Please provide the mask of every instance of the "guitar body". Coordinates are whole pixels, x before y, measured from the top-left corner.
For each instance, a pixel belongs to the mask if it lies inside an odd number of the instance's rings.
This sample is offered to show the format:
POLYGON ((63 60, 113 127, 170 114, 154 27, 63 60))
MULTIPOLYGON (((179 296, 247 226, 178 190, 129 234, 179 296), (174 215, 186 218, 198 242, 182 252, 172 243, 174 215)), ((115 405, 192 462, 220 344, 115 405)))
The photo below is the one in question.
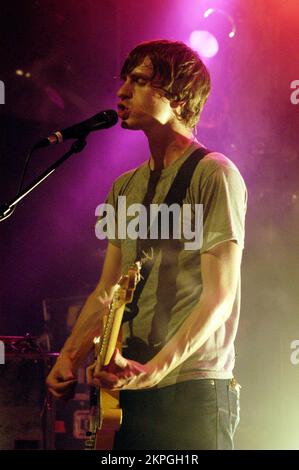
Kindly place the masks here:
MULTIPOLYGON (((96 366, 101 368, 108 366, 116 347, 121 351, 122 338, 121 337, 121 327, 125 305, 131 302, 133 297, 137 282, 139 282, 140 276, 141 263, 137 262, 129 268, 128 273, 121 278, 113 296, 110 308, 108 315, 103 318, 102 336, 94 340, 95 346, 96 366)), ((119 392, 102 389, 100 388, 93 396, 90 415, 90 426, 85 443, 85 450, 109 450, 113 449, 115 434, 120 428, 122 421, 122 412, 119 402, 119 392)))
POLYGON ((101 426, 97 430, 96 437, 95 450, 111 450, 113 449, 115 434, 119 429, 122 421, 122 411, 119 405, 119 392, 110 392, 103 390, 99 390, 99 406, 101 406, 101 426))
MULTIPOLYGON (((110 391, 100 388, 98 391, 98 401, 99 415, 100 419, 98 425, 96 433, 95 450, 112 450, 114 444, 115 434, 120 428, 122 421, 122 412, 119 401, 119 391, 110 391)), ((120 332, 116 347, 121 351, 121 330, 120 332)))

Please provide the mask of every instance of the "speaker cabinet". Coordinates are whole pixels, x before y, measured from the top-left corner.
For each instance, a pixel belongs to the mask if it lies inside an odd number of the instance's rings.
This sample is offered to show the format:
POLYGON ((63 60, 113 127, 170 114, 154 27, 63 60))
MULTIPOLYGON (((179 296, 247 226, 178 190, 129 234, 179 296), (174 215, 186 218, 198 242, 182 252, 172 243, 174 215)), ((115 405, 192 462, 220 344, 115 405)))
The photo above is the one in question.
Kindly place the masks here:
MULTIPOLYGON (((45 381, 45 377, 51 365, 51 355, 46 353, 29 352, 23 349, 17 349, 13 351, 12 344, 16 344, 20 340, 15 337, 2 337, 1 340, 4 345, 5 355, 4 363, 0 365, 0 450, 23 449, 41 449, 47 447, 48 432, 43 428, 44 408, 46 394, 45 381)), ((48 429, 54 429, 54 423, 48 422, 48 429)), ((47 409, 47 420, 50 415, 49 409, 47 409)))

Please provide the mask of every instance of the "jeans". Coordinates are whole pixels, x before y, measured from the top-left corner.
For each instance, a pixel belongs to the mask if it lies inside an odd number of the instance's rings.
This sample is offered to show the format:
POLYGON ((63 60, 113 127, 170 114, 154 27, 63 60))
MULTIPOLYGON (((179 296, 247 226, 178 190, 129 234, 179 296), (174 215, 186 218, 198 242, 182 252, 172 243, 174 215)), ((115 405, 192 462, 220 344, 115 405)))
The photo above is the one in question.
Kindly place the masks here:
POLYGON ((123 411, 123 421, 120 429, 116 435, 114 449, 149 450, 212 450, 233 450, 233 436, 239 421, 239 400, 240 386, 234 380, 214 379, 200 379, 183 382, 159 389, 136 391, 121 391, 120 396, 120 404, 123 411))

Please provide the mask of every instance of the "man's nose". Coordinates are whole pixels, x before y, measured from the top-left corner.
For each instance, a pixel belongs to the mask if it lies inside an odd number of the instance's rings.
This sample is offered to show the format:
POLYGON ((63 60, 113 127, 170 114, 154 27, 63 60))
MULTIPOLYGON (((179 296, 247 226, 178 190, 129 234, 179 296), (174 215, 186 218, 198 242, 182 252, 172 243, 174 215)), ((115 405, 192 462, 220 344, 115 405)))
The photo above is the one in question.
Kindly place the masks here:
POLYGON ((131 86, 127 80, 121 85, 121 86, 118 91, 117 94, 118 97, 122 99, 130 98, 132 95, 132 91, 131 86))

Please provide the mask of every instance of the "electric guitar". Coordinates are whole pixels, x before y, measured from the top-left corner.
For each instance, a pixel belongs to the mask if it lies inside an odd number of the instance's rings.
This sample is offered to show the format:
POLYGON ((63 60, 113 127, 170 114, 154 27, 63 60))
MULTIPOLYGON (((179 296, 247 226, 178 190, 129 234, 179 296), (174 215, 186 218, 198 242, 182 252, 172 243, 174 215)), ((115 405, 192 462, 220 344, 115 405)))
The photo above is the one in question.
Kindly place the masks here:
MULTIPOLYGON (((126 304, 132 301, 136 286, 140 279, 141 262, 138 261, 129 267, 127 274, 122 276, 114 292, 109 312, 103 319, 102 337, 94 338, 96 363, 102 368, 108 365, 112 357, 116 347, 121 351, 121 327, 124 310, 126 304)), ((90 411, 89 426, 89 430, 86 434, 85 445, 85 450, 109 450, 113 448, 114 437, 122 422, 122 411, 119 405, 119 392, 103 390, 92 387, 91 391, 90 402, 91 407, 90 411)))

